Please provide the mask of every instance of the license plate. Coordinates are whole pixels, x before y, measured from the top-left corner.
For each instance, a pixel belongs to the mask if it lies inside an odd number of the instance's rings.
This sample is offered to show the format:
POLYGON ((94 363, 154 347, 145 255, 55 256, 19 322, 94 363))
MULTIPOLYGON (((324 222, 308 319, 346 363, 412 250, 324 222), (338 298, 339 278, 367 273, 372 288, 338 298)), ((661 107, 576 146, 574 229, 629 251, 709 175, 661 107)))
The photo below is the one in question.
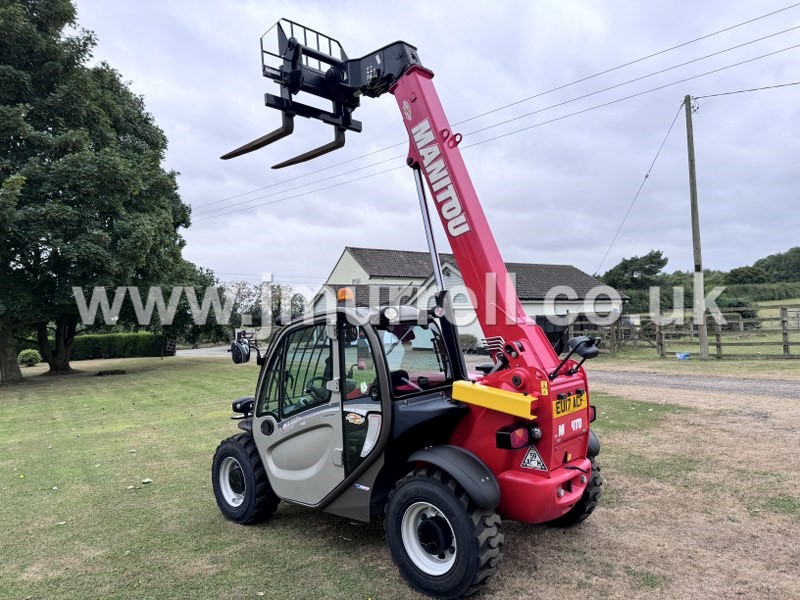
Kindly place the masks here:
POLYGON ((581 395, 573 395, 569 396, 565 399, 557 400, 553 401, 553 417, 557 418, 574 413, 586 408, 587 404, 587 397, 586 393, 581 395))

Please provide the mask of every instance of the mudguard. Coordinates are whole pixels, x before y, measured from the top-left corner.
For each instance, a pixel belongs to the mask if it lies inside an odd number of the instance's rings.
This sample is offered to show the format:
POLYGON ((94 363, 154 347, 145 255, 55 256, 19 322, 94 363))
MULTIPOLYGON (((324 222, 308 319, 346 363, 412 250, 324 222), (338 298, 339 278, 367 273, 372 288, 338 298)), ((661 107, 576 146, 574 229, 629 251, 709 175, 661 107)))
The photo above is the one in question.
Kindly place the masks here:
POLYGON ((500 488, 495 476, 484 463, 474 454, 460 447, 447 444, 429 447, 416 451, 409 456, 408 462, 425 462, 440 468, 454 478, 481 509, 495 509, 500 503, 500 488))
POLYGON ((589 438, 587 452, 587 456, 592 457, 599 455, 600 451, 600 443, 594 431, 590 430, 589 434, 589 438))

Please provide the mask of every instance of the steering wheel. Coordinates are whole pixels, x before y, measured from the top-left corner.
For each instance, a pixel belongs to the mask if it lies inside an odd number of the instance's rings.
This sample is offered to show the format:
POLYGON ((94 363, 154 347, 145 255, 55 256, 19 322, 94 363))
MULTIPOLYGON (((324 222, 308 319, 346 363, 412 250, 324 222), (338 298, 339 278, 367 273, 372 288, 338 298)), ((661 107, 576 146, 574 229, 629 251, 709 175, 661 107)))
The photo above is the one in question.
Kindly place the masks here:
POLYGON ((328 402, 329 398, 328 390, 324 387, 327 381, 326 377, 318 376, 312 378, 305 383, 304 392, 309 394, 320 402, 328 402), (317 382, 321 383, 321 386, 315 385, 317 382))

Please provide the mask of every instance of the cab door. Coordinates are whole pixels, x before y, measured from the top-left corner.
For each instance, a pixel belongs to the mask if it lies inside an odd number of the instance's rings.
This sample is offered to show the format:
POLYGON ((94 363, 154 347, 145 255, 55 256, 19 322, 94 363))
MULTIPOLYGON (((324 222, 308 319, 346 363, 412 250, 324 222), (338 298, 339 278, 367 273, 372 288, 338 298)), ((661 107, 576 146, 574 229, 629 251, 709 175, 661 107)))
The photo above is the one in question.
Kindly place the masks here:
POLYGON ((264 463, 271 486, 277 495, 283 499, 312 506, 319 504, 345 477, 343 454, 342 400, 340 390, 339 345, 336 340, 336 328, 322 321, 309 325, 299 325, 288 330, 277 340, 278 345, 262 375, 257 396, 256 413, 253 424, 255 441, 264 463))

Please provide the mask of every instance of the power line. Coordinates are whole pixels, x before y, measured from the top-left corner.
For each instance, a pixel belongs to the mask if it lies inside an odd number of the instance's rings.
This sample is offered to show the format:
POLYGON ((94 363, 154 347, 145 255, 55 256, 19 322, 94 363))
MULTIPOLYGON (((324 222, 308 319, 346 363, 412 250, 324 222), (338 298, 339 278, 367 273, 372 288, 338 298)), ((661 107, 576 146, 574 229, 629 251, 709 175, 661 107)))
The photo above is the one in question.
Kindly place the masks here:
POLYGON ((699 99, 731 95, 752 92, 772 89, 783 88, 798 85, 800 85, 800 81, 795 81, 795 82, 759 87, 726 92, 697 96, 692 96, 695 100, 699 99))
POLYGON ((675 81, 633 94, 565 115, 524 127, 462 147, 462 149, 473 147, 485 143, 506 137, 547 124, 621 102, 630 99, 644 95, 679 84, 723 71, 800 47, 800 43, 770 53, 735 63, 699 74, 675 81))
MULTIPOLYGON (((573 81, 536 94, 509 104, 451 124, 453 127, 542 96, 601 76, 666 53, 671 51, 738 28, 794 8, 800 5, 798 2, 777 10, 744 21, 659 51, 573 81)), ((344 165, 385 151, 406 144, 407 139, 398 143, 313 171, 232 196, 218 200, 198 205, 194 208, 200 208, 213 205, 288 183, 344 165)))
POLYGON ((487 130, 530 116, 583 99, 614 89, 661 74, 719 55, 780 35, 799 29, 799 25, 731 47, 697 58, 641 76, 598 90, 546 107, 484 127, 472 131, 465 135, 470 135, 487 130))
POLYGON ((200 222, 220 217, 227 215, 265 206, 308 195, 314 193, 360 181, 368 178, 405 168, 405 164, 378 172, 370 174, 357 178, 334 184, 317 189, 304 192, 288 197, 275 200, 250 207, 246 207, 215 215, 211 215, 199 220, 200 222))
POLYGON ((341 173, 295 186, 246 200, 231 204, 215 209, 211 209, 197 213, 197 216, 205 216, 217 212, 227 210, 233 207, 289 192, 350 174, 375 166, 399 159, 404 157, 404 155, 397 155, 381 161, 360 167, 341 173))
MULTIPOLYGON (((782 49, 702 73, 665 84, 577 111, 530 125, 467 145, 459 146, 462 150, 500 139, 525 131, 605 107, 689 81, 720 72, 765 58, 800 47, 800 43, 782 49)), ((198 222, 277 203, 363 180, 403 168, 405 168, 405 164, 395 167, 346 181, 336 183, 317 189, 299 193, 285 198, 281 198, 260 204, 214 215, 208 215, 198 222)))
POLYGON ((595 271, 595 275, 598 275, 602 266, 609 254, 621 231, 651 173, 660 155, 684 105, 682 101, 653 159, 622 220, 613 237, 609 246, 595 271))
POLYGON ((643 61, 691 44, 740 27, 790 9, 798 6, 800 3, 796 3, 777 10, 719 30, 640 58, 599 72, 560 86, 547 90, 475 116, 453 124, 454 125, 462 124, 525 102, 539 97, 543 95, 569 87, 638 63, 643 61))
MULTIPOLYGON (((799 29, 800 25, 774 33, 688 61, 641 76, 552 105, 487 126, 465 133, 464 137, 488 130, 531 116, 618 88, 697 62, 780 35, 799 29)), ((203 216, 271 197, 320 183, 402 158, 404 154, 395 156, 341 173, 274 192, 261 196, 226 205, 215 209, 209 209, 196 213, 196 216, 203 216)), ((545 121, 549 123, 553 121, 545 121)))

